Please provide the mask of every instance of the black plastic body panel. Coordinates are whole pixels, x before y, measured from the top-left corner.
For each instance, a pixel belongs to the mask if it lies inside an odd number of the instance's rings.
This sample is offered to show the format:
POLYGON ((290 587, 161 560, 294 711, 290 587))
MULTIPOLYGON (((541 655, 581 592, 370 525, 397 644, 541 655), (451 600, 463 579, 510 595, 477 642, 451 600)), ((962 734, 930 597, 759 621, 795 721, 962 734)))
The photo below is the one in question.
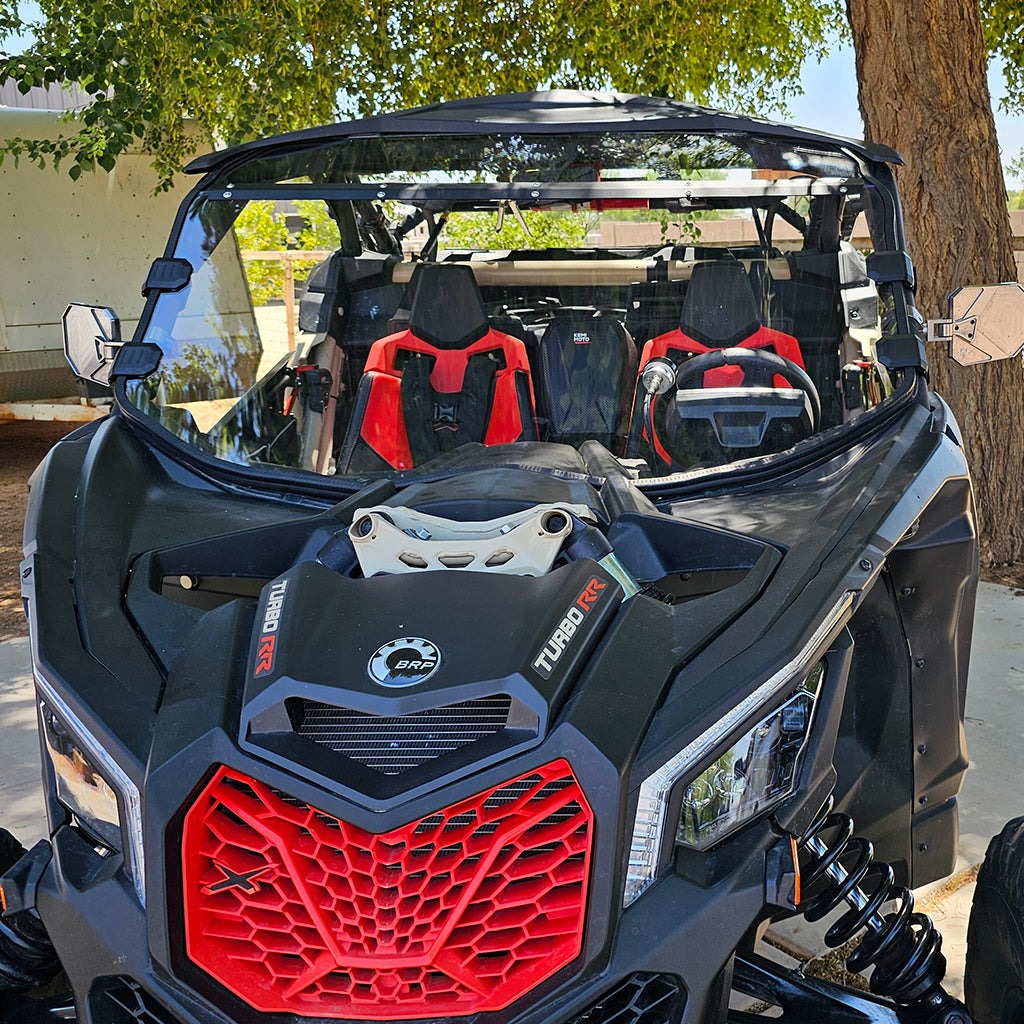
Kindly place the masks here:
MULTIPOLYGON (((354 578, 343 535, 357 501, 335 509, 225 488, 159 453, 118 416, 57 446, 34 478, 26 538, 26 586, 38 669, 143 794, 146 909, 141 908, 119 856, 103 859, 68 825, 49 780, 53 858, 38 887, 38 909, 65 964, 83 1022, 91 1021, 88 993, 111 976, 132 978, 179 1022, 252 1022, 257 1015, 190 964, 184 954, 180 862, 182 816, 217 764, 229 765, 371 832, 387 831, 560 756, 569 760, 596 815, 596 839, 583 950, 578 959, 505 1010, 467 1019, 467 1024, 544 1024, 569 1021, 634 972, 672 973, 685 987, 684 1022, 719 1020, 734 952, 775 909, 765 903, 765 851, 784 833, 804 829, 830 792, 901 877, 917 885, 948 872, 956 834, 955 797, 965 765, 962 717, 976 573, 976 535, 965 462, 940 405, 914 402, 860 443, 781 481, 662 500, 657 510, 619 478, 605 483, 576 456, 579 473, 556 474, 486 467, 365 499, 479 520, 544 501, 583 501, 642 584, 673 574, 719 573, 713 585, 663 601, 642 594, 628 600, 597 564, 582 558, 535 580, 492 575, 467 583, 455 572, 364 580, 354 578), (640 783, 774 674, 786 672, 799 651, 828 660, 826 681, 793 796, 703 853, 674 850, 668 839, 654 885, 624 910, 623 887, 640 783), (290 694, 324 696, 333 690, 369 711, 437 705, 468 695, 510 691, 537 713, 538 735, 473 761, 446 763, 416 776, 414 785, 350 786, 302 759, 299 746, 260 747, 248 727, 290 694), (366 676, 367 659, 383 641, 413 633, 436 640, 448 659, 428 681, 392 694, 376 689, 366 676), (605 581, 610 596, 549 679, 530 669, 535 653, 588 582, 605 581), (281 658, 266 681, 253 675, 261 586, 278 577, 292 580, 281 658), (255 579, 250 595, 191 605, 164 586, 167 578, 255 579), (830 633, 810 644, 828 610, 849 605, 830 633)), ((679 785, 704 767, 693 763, 679 785)), ((292 1024, 266 1014, 263 1024, 292 1024)))

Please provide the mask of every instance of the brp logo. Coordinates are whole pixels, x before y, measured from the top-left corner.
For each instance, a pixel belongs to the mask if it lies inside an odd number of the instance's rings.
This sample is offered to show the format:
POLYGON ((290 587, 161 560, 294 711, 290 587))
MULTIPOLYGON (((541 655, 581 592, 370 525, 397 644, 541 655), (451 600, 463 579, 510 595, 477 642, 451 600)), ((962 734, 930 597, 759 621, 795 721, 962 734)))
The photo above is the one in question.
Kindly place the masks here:
POLYGON ((380 685, 391 687, 403 687, 422 682, 431 677, 440 665, 442 659, 440 649, 430 641, 417 637, 404 637, 392 641, 380 647, 370 659, 367 668, 369 676, 380 685))

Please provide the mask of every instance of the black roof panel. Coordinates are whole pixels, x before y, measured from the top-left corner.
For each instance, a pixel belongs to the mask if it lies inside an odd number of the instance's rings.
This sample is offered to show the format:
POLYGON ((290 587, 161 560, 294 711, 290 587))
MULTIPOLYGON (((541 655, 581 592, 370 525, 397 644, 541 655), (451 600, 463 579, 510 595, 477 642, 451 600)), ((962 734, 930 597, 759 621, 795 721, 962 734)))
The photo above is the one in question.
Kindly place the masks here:
POLYGON ((738 115, 668 99, 618 93, 553 90, 461 99, 397 112, 272 136, 198 157, 185 166, 186 173, 202 173, 278 153, 292 151, 357 136, 438 134, 467 135, 512 133, 576 133, 624 130, 639 132, 751 133, 764 137, 832 148, 840 147, 873 161, 903 163, 898 153, 887 147, 744 115, 738 115))

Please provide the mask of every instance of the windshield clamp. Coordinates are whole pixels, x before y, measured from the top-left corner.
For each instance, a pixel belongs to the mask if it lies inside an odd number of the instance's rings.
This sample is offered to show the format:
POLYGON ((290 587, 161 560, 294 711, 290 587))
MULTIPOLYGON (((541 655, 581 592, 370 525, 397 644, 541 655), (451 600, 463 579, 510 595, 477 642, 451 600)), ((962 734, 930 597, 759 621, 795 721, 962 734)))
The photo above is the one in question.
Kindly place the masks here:
POLYGON ((162 257, 156 259, 152 264, 142 288, 142 295, 147 298, 151 292, 179 292, 189 284, 193 270, 191 263, 187 259, 162 257))
POLYGON ((878 361, 889 370, 909 368, 927 369, 927 357, 920 337, 912 334, 886 336, 877 343, 876 349, 878 361))

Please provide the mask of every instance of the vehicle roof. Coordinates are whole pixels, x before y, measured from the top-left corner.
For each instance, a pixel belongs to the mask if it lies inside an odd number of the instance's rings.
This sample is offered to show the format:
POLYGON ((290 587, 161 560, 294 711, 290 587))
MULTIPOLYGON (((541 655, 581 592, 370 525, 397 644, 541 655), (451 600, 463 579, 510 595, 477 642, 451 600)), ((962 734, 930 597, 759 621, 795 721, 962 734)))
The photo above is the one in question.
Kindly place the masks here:
POLYGON ((903 163, 898 153, 888 147, 749 116, 687 104, 670 99, 609 92, 554 90, 506 94, 455 100, 397 112, 275 135, 198 157, 185 166, 186 173, 204 173, 250 160, 358 136, 439 134, 443 135, 593 133, 610 131, 750 134, 830 148, 841 147, 872 161, 903 163))

